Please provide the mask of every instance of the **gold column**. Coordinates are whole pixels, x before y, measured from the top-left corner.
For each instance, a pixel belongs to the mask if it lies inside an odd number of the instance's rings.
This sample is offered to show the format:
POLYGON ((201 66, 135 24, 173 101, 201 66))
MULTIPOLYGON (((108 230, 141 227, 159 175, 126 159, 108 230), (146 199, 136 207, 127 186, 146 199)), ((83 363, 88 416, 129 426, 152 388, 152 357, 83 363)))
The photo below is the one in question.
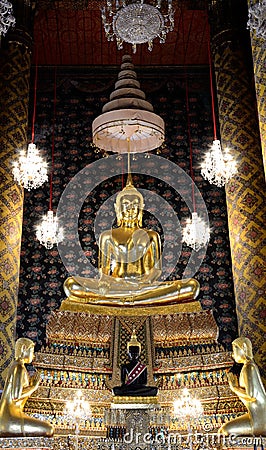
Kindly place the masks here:
POLYGON ((265 41, 261 38, 257 38, 256 33, 251 29, 250 33, 252 49, 253 62, 256 92, 258 112, 259 124, 261 137, 262 155, 263 153, 264 171, 266 176, 266 105, 265 101, 266 95, 266 73, 265 69, 266 53, 266 48, 265 41))
POLYGON ((0 364, 1 368, 0 379, 0 388, 4 384, 5 370, 9 365, 14 356, 17 297, 19 282, 20 251, 23 209, 23 189, 17 185, 12 176, 12 163, 15 157, 17 149, 27 146, 27 136, 30 66, 31 60, 31 37, 24 27, 29 17, 29 6, 24 5, 24 2, 13 2, 14 12, 16 19, 16 28, 9 31, 1 43, 0 56, 0 93, 2 106, 0 110, 0 223, 0 318, 1 322, 0 333, 0 364))
POLYGON ((264 244, 266 235, 265 226, 265 181, 257 114, 256 97, 253 82, 253 68, 249 35, 246 29, 247 17, 246 4, 245 0, 214 0, 210 5, 210 18, 212 34, 212 49, 217 91, 221 139, 223 147, 231 147, 238 164, 238 174, 226 185, 226 193, 230 241, 236 306, 239 328, 239 334, 249 337, 252 341, 256 360, 264 377, 265 371, 262 361, 266 348, 265 339, 265 271, 265 249, 264 244))

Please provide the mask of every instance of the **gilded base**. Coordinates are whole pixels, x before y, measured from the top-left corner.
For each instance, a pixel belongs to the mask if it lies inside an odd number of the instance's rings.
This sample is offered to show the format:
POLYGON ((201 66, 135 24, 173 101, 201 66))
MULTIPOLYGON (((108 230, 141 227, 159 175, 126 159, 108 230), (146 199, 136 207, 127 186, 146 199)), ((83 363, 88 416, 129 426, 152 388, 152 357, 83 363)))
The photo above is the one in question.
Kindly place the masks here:
POLYGON ((78 302, 73 299, 67 298, 62 303, 60 307, 60 311, 83 312, 90 314, 102 314, 114 316, 150 316, 159 314, 162 315, 166 314, 183 313, 192 313, 202 311, 201 305, 199 301, 191 300, 181 302, 183 303, 178 303, 178 299, 175 303, 170 304, 153 306, 152 304, 145 306, 139 306, 135 304, 124 306, 106 306, 98 304, 89 304, 85 302, 78 302))
POLYGON ((126 396, 116 396, 112 398, 111 409, 148 409, 155 406, 159 405, 157 396, 149 397, 144 397, 138 396, 140 397, 126 396))

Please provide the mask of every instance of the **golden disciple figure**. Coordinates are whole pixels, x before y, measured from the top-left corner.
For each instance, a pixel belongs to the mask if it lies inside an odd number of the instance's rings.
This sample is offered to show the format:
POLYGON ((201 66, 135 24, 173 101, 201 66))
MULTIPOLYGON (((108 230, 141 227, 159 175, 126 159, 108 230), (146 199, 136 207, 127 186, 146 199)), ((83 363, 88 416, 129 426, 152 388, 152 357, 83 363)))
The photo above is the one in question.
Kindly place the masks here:
POLYGON ((160 237, 157 232, 142 228, 142 219, 144 203, 142 195, 132 184, 130 179, 125 188, 116 196, 115 208, 118 227, 105 231, 100 235, 99 244, 99 269, 100 279, 90 279, 78 276, 69 277, 64 284, 64 288, 69 300, 100 304, 108 306, 133 304, 137 306, 171 304, 177 302, 185 302, 196 298, 199 292, 199 283, 194 279, 170 281, 161 282, 157 281, 161 273, 161 244, 160 237))
POLYGON ((50 423, 36 419, 28 415, 23 412, 24 406, 27 400, 38 387, 40 379, 40 374, 38 373, 30 377, 24 364, 32 362, 34 355, 34 342, 27 338, 20 338, 16 341, 15 350, 15 359, 9 368, 0 402, 0 437, 33 437, 38 436, 51 437, 53 434, 53 427, 50 423))
POLYGON ((240 337, 233 341, 233 357, 237 363, 243 363, 239 378, 231 372, 228 373, 228 379, 230 387, 235 394, 237 394, 240 399, 249 411, 243 415, 232 420, 226 423, 220 428, 219 433, 227 435, 256 436, 266 436, 266 394, 257 365, 253 360, 252 345, 249 339, 244 337, 240 337))

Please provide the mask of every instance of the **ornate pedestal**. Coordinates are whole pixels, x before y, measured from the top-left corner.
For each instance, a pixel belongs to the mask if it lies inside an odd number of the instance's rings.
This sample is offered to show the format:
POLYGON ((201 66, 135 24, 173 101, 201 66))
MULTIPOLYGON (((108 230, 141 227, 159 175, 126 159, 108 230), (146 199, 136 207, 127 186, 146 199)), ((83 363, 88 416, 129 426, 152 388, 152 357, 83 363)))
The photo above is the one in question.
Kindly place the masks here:
MULTIPOLYGON (((75 450, 76 441, 75 436, 56 436, 52 438, 0 438, 0 448, 7 450, 75 450)), ((206 443, 210 449, 229 450, 254 450, 255 446, 259 449, 261 448, 265 448, 266 442, 266 438, 246 437, 234 437, 238 440, 233 444, 226 441, 218 440, 217 435, 212 442, 206 443)), ((121 450, 121 442, 115 442, 111 445, 103 440, 95 439, 79 435, 78 442, 79 449, 86 450, 114 450, 121 450)), ((130 434, 124 439, 127 441, 132 441, 132 443, 126 441, 123 445, 123 450, 131 450, 146 448, 141 444, 135 444, 134 437, 130 434)), ((156 450, 175 450, 181 446, 175 444, 170 446, 157 442, 152 446, 156 450)), ((192 446, 193 450, 199 449, 199 444, 195 442, 192 446)), ((150 448, 149 444, 145 444, 147 449, 150 448)), ((201 442, 201 448, 205 448, 201 442)))
MULTIPOLYGON (((144 316, 114 316, 79 313, 64 311, 56 311, 52 315, 47 326, 47 345, 35 354, 34 364, 41 373, 41 384, 37 391, 28 401, 24 409, 30 414, 38 415, 52 422, 55 428, 55 433, 63 435, 74 434, 74 429, 70 425, 64 413, 65 402, 75 396, 78 390, 82 390, 83 398, 91 403, 92 416, 80 421, 80 434, 97 438, 105 438, 107 431, 105 420, 106 411, 110 411, 113 403, 112 387, 120 384, 120 367, 127 359, 126 345, 134 327, 142 347, 141 358, 148 368, 148 385, 156 385, 158 389, 158 400, 162 413, 170 417, 172 415, 173 401, 182 395, 182 389, 187 387, 192 395, 200 399, 204 408, 204 415, 192 423, 193 430, 215 431, 226 421, 244 412, 243 404, 233 394, 228 385, 226 371, 234 364, 231 356, 218 342, 218 329, 211 311, 203 311, 191 313, 144 316)), ((172 418, 169 422, 169 430, 177 433, 186 431, 186 425, 172 418)))
POLYGON ((54 439, 52 438, 27 437, 23 438, 19 438, 0 438, 0 448, 2 448, 8 450, 51 450, 55 448, 54 443, 54 439))

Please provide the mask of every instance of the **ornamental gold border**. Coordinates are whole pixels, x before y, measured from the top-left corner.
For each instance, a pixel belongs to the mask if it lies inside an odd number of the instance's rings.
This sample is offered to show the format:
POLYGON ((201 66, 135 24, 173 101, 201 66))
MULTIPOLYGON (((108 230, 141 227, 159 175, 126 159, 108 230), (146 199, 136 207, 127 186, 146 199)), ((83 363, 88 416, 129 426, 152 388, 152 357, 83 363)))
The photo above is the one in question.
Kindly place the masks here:
POLYGON ((83 312, 91 314, 97 314, 117 316, 143 316, 164 315, 178 313, 191 313, 198 312, 202 311, 201 305, 199 301, 190 301, 186 303, 180 303, 169 305, 162 306, 162 305, 155 306, 151 305, 145 307, 137 306, 108 306, 93 304, 86 303, 86 301, 82 302, 77 302, 68 298, 64 299, 60 307, 60 311, 83 312))

